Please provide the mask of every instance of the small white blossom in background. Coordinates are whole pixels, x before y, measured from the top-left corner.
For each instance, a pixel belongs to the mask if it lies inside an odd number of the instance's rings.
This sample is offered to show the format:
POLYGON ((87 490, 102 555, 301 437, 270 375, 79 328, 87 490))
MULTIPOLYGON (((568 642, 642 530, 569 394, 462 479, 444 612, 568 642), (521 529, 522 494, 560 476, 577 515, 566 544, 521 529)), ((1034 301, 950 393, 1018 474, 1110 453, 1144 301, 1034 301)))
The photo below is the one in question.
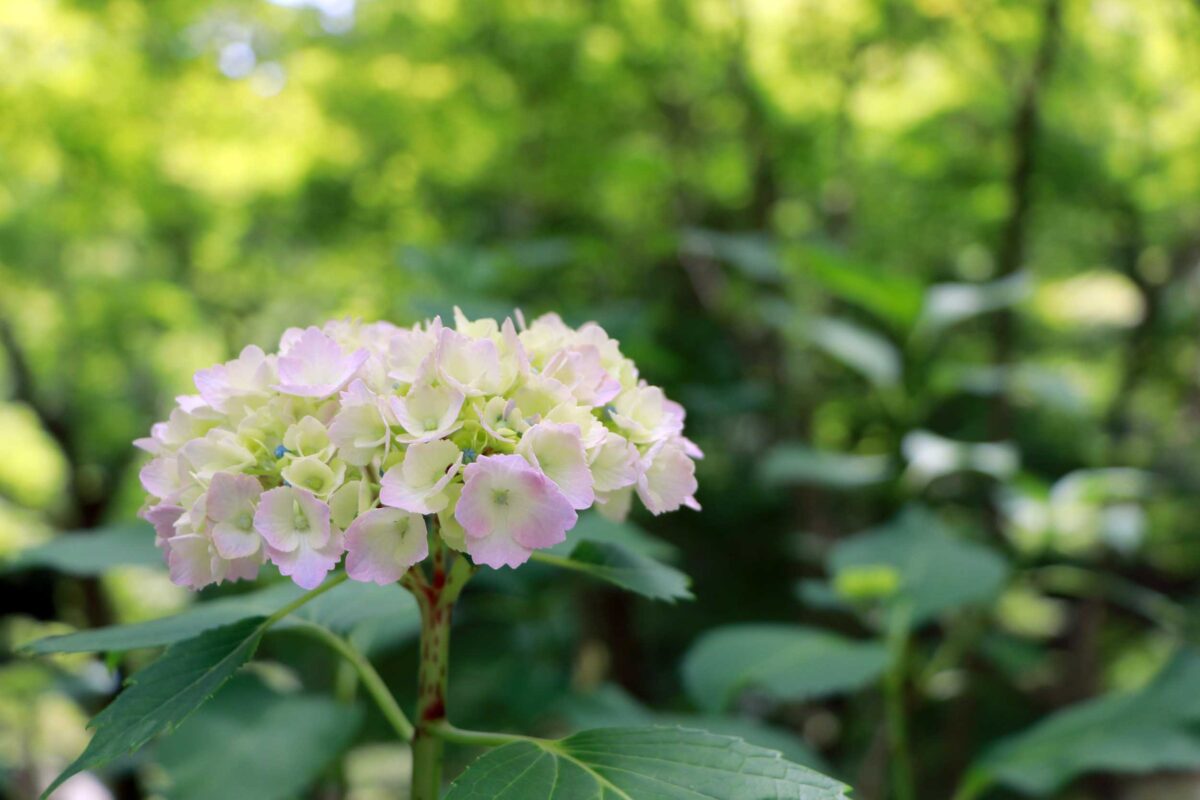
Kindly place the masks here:
POLYGON ((389 584, 429 554, 426 519, 436 519, 443 542, 492 568, 522 565, 535 550, 561 543, 583 509, 595 506, 610 518, 623 518, 635 494, 654 515, 697 505, 694 461, 703 455, 683 434, 684 409, 638 377, 638 370, 600 326, 590 323, 574 330, 552 313, 519 328, 510 320, 468 320, 456 309, 453 329, 437 319, 411 328, 343 321, 284 332, 277 355, 250 345, 237 359, 196 373, 197 395, 182 396, 167 421, 153 425, 151 436, 134 443, 154 456, 139 475, 151 498, 141 515, 153 524, 174 582, 197 588, 216 582, 254 577, 267 561, 304 588, 315 588, 343 558, 350 579, 389 584))

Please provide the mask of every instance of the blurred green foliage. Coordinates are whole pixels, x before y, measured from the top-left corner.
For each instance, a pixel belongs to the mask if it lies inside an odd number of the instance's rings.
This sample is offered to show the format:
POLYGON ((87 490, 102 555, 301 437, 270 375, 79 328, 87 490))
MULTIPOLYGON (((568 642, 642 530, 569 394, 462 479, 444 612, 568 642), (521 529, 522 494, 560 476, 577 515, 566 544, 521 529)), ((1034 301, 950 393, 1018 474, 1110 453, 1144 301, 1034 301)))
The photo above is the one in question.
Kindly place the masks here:
MULTIPOLYGON (((649 376, 689 408, 688 428, 708 454, 700 470, 702 513, 636 521, 674 547, 648 542, 693 578, 694 604, 654 605, 540 566, 479 580, 462 606, 451 705, 463 722, 564 731, 586 719, 616 724, 700 719, 699 710, 722 708, 711 724, 824 766, 870 800, 903 794, 894 748, 901 716, 921 796, 1017 791, 1075 797, 1157 796, 1162 779, 1108 774, 1200 767, 1200 742, 1189 705, 1200 689, 1189 648, 1200 566, 1195 508, 1200 476, 1200 6, 1181 0, 617 0, 607 3, 560 0, 285 0, 236 4, 204 0, 51 0, 0 6, 0 554, 12 554, 71 529, 126 523, 142 502, 131 445, 203 368, 252 342, 270 346, 284 328, 347 315, 407 322, 460 305, 470 314, 560 311, 569 322, 601 321, 649 376), (827 694, 828 673, 758 670, 754 649, 709 651, 724 666, 687 683, 721 686, 724 697, 688 697, 680 661, 706 630, 743 639, 765 623, 773 636, 890 653, 885 677, 827 694), (1051 713, 1102 694, 1108 696, 1010 738, 1051 713), (1092 749, 1056 743, 1104 728, 1092 749), (1166 704, 1151 715, 1136 697, 1166 704)), ((112 694, 112 677, 146 662, 145 652, 0 664, 0 763, 9 796, 29 798, 84 748, 83 720, 112 694)), ((152 565, 97 571, 52 551, 19 556, 0 577, 8 645, 75 628, 146 621, 191 602, 152 565)), ((347 685, 325 654, 285 634, 264 643, 274 682, 240 684, 288 721, 295 713, 279 697, 318 704, 347 685)), ((369 713, 351 751, 319 777, 321 789, 361 800, 393 796, 406 768, 382 721, 369 713)), ((197 797, 197 771, 179 742, 107 773, 116 796, 197 797)), ((412 681, 411 639, 376 630, 380 669, 400 693, 412 681)), ((190 740, 243 723, 229 699, 197 718, 190 740)))

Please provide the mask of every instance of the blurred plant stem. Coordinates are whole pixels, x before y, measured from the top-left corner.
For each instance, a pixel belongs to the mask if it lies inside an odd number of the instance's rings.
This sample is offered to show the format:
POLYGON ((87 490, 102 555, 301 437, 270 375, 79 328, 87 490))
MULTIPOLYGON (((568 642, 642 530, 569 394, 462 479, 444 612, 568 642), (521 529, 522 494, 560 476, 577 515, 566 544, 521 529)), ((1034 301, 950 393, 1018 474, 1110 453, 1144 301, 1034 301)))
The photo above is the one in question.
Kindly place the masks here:
POLYGON ((366 690, 376 702, 381 712, 402 740, 411 741, 414 736, 414 728, 375 668, 366 657, 347 641, 322 626, 303 624, 299 629, 323 642, 340 655, 353 667, 366 690))
POLYGON ((967 772, 953 795, 952 800, 973 800, 992 784, 992 779, 984 772, 977 769, 972 769, 967 772))
POLYGON ((909 633, 909 612, 907 608, 900 607, 888 619, 887 636, 889 655, 889 667, 884 679, 883 687, 890 756, 892 796, 895 800, 916 800, 915 787, 907 727, 905 695, 907 656, 909 633))
POLYGON ((443 755, 445 739, 434 730, 446 722, 446 698, 450 626, 455 601, 475 570, 467 558, 454 555, 441 543, 435 519, 431 526, 432 576, 427 576, 419 565, 410 569, 400 583, 416 597, 421 614, 420 654, 415 734, 412 739, 413 767, 411 790, 411 800, 437 800, 441 792, 443 755), (448 559, 454 560, 447 566, 448 559))

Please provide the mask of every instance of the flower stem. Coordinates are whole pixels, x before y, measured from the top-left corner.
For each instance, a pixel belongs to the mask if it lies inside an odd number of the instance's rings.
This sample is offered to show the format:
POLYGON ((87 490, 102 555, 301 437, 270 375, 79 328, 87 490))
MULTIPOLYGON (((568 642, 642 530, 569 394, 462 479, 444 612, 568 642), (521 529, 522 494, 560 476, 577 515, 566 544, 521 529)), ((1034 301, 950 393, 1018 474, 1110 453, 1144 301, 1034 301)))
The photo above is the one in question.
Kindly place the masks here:
POLYGON ((340 584, 346 580, 348 576, 345 572, 339 572, 318 586, 274 612, 263 622, 263 629, 268 628, 310 601, 340 584))
POLYGON ((298 626, 298 630, 309 634, 320 640, 344 658, 355 669, 365 688, 375 701, 384 716, 402 740, 411 741, 415 733, 414 728, 375 668, 363 654, 343 638, 319 625, 307 623, 298 626))
POLYGON ((953 800, 973 800, 985 791, 990 785, 992 781, 990 776, 976 767, 967 772, 953 796, 953 800))
POLYGON ((467 746, 496 747, 518 742, 530 742, 537 743, 546 741, 535 737, 513 734, 469 730, 458 728, 444 719, 426 726, 430 733, 448 742, 467 746))
POLYGON ((439 546, 433 551, 433 579, 424 580, 424 575, 407 576, 403 583, 416 597, 421 613, 420 659, 418 673, 418 691, 415 735, 413 739, 413 770, 411 800, 437 800, 440 795, 444 740, 434 732, 445 722, 450 626, 455 601, 475 569, 465 557, 456 556, 448 570, 445 563, 451 556, 445 548, 439 546))
POLYGON ((905 691, 909 622, 907 609, 902 609, 893 614, 888 626, 888 645, 890 652, 890 665, 884 681, 885 714, 890 748, 893 797, 897 800, 915 800, 915 788, 908 736, 905 701, 905 691))

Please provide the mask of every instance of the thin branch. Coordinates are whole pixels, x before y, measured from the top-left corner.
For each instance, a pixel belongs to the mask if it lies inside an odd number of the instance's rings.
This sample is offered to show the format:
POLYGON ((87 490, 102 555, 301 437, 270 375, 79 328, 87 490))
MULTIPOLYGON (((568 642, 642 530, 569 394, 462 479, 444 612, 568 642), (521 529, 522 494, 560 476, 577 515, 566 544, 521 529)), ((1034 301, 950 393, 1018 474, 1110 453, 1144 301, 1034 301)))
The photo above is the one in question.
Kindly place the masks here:
POLYGON ((342 637, 317 624, 305 622, 297 626, 296 630, 312 636, 325 644, 340 655, 354 668, 367 691, 375 701, 382 714, 403 741, 412 741, 415 734, 414 727, 384 682, 378 672, 366 657, 342 637))

